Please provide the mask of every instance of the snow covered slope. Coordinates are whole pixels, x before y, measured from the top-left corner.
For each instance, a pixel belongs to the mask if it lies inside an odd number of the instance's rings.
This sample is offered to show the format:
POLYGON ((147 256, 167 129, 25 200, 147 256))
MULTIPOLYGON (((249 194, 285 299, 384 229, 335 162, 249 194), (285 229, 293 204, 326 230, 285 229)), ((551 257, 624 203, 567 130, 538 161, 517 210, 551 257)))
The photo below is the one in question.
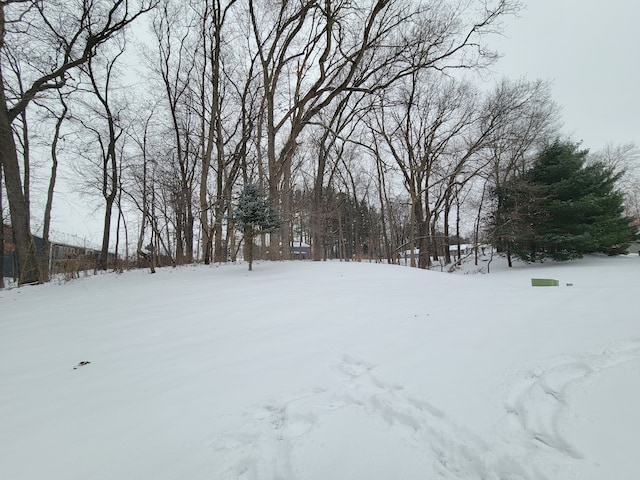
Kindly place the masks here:
POLYGON ((395 266, 361 263, 314 262, 259 263, 248 273, 245 265, 205 266, 92 276, 69 283, 0 291, 0 477, 13 480, 266 479, 302 480, 391 479, 640 479, 640 464, 636 458, 640 427, 640 323, 636 298, 640 277, 640 257, 616 257, 593 257, 570 263, 504 268, 495 260, 488 275, 445 274, 395 266), (560 287, 531 287, 531 277, 558 278, 560 287))

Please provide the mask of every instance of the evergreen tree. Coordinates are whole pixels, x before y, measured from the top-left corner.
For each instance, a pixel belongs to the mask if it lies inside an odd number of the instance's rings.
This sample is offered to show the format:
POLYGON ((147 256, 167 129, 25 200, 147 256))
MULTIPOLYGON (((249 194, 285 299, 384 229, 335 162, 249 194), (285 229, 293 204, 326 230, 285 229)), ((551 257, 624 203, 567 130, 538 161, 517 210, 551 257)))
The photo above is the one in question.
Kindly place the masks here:
POLYGON ((270 199, 259 187, 251 183, 247 183, 243 188, 237 199, 234 212, 234 216, 236 228, 242 232, 245 244, 245 255, 249 265, 249 271, 252 270, 254 237, 262 233, 271 233, 277 231, 281 226, 281 220, 270 199))
POLYGON ((623 195, 614 186, 622 174, 601 163, 585 165, 586 150, 580 150, 578 145, 571 143, 556 142, 545 149, 538 157, 529 171, 508 183, 497 195, 498 207, 494 215, 496 239, 521 258, 530 261, 548 259, 565 260, 581 257, 585 253, 600 252, 611 254, 624 253, 635 236, 629 218, 623 217, 623 195))

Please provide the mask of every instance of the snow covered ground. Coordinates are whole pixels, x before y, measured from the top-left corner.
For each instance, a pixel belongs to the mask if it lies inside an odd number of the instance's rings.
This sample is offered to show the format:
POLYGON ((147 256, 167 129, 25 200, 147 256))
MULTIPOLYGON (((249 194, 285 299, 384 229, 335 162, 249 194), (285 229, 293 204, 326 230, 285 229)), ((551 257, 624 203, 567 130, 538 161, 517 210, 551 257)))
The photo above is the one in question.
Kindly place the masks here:
POLYGON ((67 283, 0 291, 0 477, 13 480, 262 479, 266 480, 439 479, 531 480, 550 479, 639 479, 640 432, 640 316, 638 312, 639 256, 589 258, 565 264, 522 265, 510 270, 494 259, 490 274, 446 274, 402 267, 364 263, 314 262, 259 263, 248 273, 245 265, 200 266, 93 276, 67 283), (560 287, 531 287, 531 277, 559 279, 560 287))

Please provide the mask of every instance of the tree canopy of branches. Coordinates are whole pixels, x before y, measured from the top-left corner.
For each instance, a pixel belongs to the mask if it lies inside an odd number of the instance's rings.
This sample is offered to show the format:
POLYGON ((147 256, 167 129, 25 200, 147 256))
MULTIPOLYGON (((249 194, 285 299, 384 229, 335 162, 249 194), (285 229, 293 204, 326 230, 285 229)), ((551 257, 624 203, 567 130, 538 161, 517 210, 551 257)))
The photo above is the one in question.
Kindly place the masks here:
MULTIPOLYGON (((271 259, 289 259, 296 245, 309 244, 314 261, 331 258, 397 262, 404 252, 410 252, 411 265, 423 268, 452 263, 451 246, 470 234, 477 245, 490 214, 492 239, 507 250, 541 239, 525 220, 549 211, 541 202, 552 193, 530 179, 537 150, 558 135, 558 112, 546 81, 504 79, 487 82, 486 68, 498 57, 485 45, 489 35, 500 32, 502 19, 519 11, 520 0, 307 0, 285 1, 225 0, 0 0, 0 160, 21 284, 46 279, 35 253, 32 218, 45 202, 40 196, 44 166, 51 165, 42 235, 47 243, 56 191, 59 165, 74 164, 75 183, 103 213, 99 267, 105 270, 124 233, 127 257, 130 242, 139 265, 175 265, 199 261, 207 263, 236 258, 238 228, 244 235, 248 261, 268 252, 271 259), (237 194, 265 200, 251 185, 261 185, 280 221, 263 227, 238 219, 237 194), (272 249, 253 249, 255 235, 269 231, 272 249), (132 22, 151 35, 133 35, 132 22), (136 225, 136 239, 129 242, 130 225, 136 225), (142 54, 133 59, 136 40, 142 54)), ((616 167, 610 173, 617 189, 624 191, 626 212, 637 215, 639 183, 616 167)), ((634 147, 611 148, 591 160, 633 168, 634 147)), ((560 251, 545 239, 545 252, 560 251)))
POLYGON ((28 179, 22 179, 12 125, 35 99, 49 91, 63 88, 71 79, 72 72, 88 62, 103 45, 155 5, 155 0, 82 0, 78 1, 56 0, 2 0, 0 4, 0 160, 4 173, 21 283, 34 283, 40 280, 30 225, 30 204, 23 185, 28 184, 28 179))

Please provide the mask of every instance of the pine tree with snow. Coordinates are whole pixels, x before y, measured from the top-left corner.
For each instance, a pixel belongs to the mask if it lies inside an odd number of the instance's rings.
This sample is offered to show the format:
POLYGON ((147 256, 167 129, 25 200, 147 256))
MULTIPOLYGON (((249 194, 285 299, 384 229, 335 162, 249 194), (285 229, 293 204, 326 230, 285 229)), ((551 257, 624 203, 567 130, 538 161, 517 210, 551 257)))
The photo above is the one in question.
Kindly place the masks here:
POLYGON ((244 186, 237 199, 234 211, 234 217, 236 228, 242 233, 245 244, 245 256, 249 266, 249 271, 252 270, 254 237, 259 234, 276 232, 281 226, 281 220, 270 198, 256 185, 252 183, 244 184, 244 186))

